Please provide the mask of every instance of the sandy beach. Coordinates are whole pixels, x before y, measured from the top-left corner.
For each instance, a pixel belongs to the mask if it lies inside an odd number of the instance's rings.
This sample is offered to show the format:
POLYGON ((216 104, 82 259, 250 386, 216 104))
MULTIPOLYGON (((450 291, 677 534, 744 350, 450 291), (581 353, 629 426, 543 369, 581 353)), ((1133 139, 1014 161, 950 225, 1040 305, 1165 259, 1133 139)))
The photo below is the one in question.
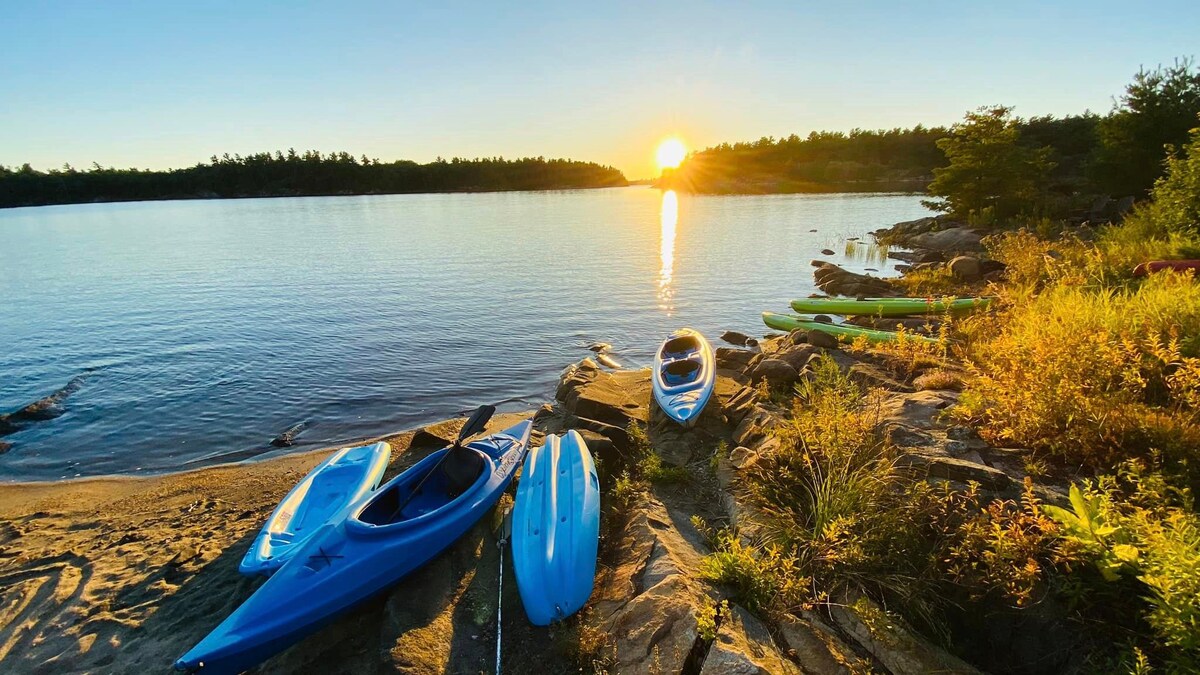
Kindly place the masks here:
MULTIPOLYGON (((239 576, 236 566, 274 505, 329 449, 251 463, 224 465, 176 474, 134 478, 119 477, 0 486, 0 660, 6 673, 96 673, 169 672, 172 662, 238 606, 262 582, 239 576)), ((491 667, 497 560, 487 523, 482 523, 443 556, 388 593, 266 663, 259 672, 368 672, 389 661, 402 673, 489 672, 491 667), (454 630, 464 624, 480 630, 454 630)), ((453 420, 385 437, 394 450, 388 478, 443 444, 438 439, 454 434, 463 420, 453 420)), ((497 415, 488 430, 503 428, 524 415, 497 415)))

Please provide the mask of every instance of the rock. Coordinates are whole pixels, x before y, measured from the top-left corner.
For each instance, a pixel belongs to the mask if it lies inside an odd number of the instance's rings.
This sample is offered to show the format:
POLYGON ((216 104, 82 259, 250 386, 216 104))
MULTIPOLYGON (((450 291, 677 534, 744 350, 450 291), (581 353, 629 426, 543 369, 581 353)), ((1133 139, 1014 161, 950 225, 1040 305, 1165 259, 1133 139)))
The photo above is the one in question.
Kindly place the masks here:
POLYGON ((270 444, 275 447, 289 447, 294 445, 296 436, 307 427, 307 422, 300 422, 290 427, 273 439, 270 444))
POLYGON ((591 429, 584 428, 576 430, 584 440, 590 453, 595 457, 601 466, 612 467, 617 465, 621 459, 621 455, 612 439, 591 429))
POLYGON ((827 248, 821 250, 821 254, 824 255, 833 255, 836 253, 832 250, 827 248))
POLYGON ((889 374, 881 368, 871 363, 859 362, 851 366, 848 373, 850 379, 867 388, 880 388, 892 391, 911 392, 913 388, 896 380, 889 374))
POLYGON ((745 371, 757 354, 747 350, 724 347, 718 347, 715 351, 715 359, 718 368, 739 371, 745 371))
POLYGON ((946 256, 942 252, 925 250, 916 250, 912 251, 892 251, 888 253, 887 257, 893 259, 898 260, 915 265, 921 265, 945 262, 946 256))
POLYGON ((824 314, 818 314, 813 317, 813 320, 816 322, 828 324, 834 324, 832 317, 824 314))
POLYGON ((432 449, 445 447, 453 443, 456 439, 463 423, 461 420, 447 420, 423 427, 415 432, 409 444, 409 449, 432 449))
POLYGON ((794 345, 799 345, 807 342, 807 330, 797 328, 791 331, 788 336, 794 345))
POLYGON ((1133 196, 1126 196, 1119 199, 1116 206, 1116 210, 1119 215, 1123 215, 1133 210, 1135 199, 1133 196))
POLYGON ((756 383, 765 380, 773 385, 789 385, 795 382, 799 376, 797 370, 785 360, 774 358, 767 358, 757 363, 751 371, 751 376, 756 383))
POLYGON ((713 642, 703 663, 699 675, 800 675, 800 669, 787 660, 775 645, 765 624, 739 606, 731 604, 722 619, 713 642))
POLYGON ((780 421, 773 413, 760 406, 756 406, 743 419, 735 429, 732 437, 735 444, 749 447, 753 447, 766 438, 769 433, 780 421))
POLYGON ((981 235, 965 227, 958 227, 939 231, 923 233, 915 236, 908 240, 908 245, 913 248, 927 249, 938 251, 969 252, 982 250, 981 235))
MULTIPOLYGON (((790 347, 777 352, 773 357, 785 361, 790 365, 798 372, 802 370, 809 362, 813 354, 819 353, 818 347, 805 343, 799 344, 794 344, 790 347)), ((807 340, 807 331, 805 331, 805 340, 807 340)))
MULTIPOLYGON (((714 391, 726 422, 729 426, 736 427, 754 407, 758 397, 757 391, 747 386, 740 386, 727 396, 722 396, 723 392, 719 386, 714 391)), ((718 378, 718 384, 722 381, 718 378)))
POLYGON ((851 272, 833 264, 822 261, 812 261, 815 268, 814 279, 818 287, 823 291, 831 295, 860 296, 881 296, 888 297, 898 295, 897 290, 884 280, 868 275, 851 272))
POLYGON ((729 461, 734 468, 740 470, 752 465, 758 461, 759 457, 758 453, 744 446, 739 446, 729 453, 729 461))
POLYGON ((1002 490, 1008 487, 1011 481, 1009 476, 1003 472, 994 468, 962 459, 918 453, 907 453, 896 460, 897 467, 908 469, 911 473, 924 477, 941 479, 965 483, 973 481, 990 490, 1002 490))
POLYGON ((610 343, 602 342, 596 342, 589 345, 588 349, 596 353, 602 353, 610 351, 612 349, 612 345, 610 343))
POLYGON ((590 359, 585 359, 579 363, 568 367, 563 374, 555 395, 566 411, 578 417, 593 420, 624 429, 633 421, 644 422, 648 420, 650 395, 649 371, 645 369, 604 372, 590 359))
POLYGON ((587 430, 593 432, 610 440, 621 454, 626 454, 631 449, 632 444, 626 427, 620 427, 593 420, 572 415, 568 415, 566 421, 567 428, 574 428, 578 430, 587 430))
POLYGON ((980 271, 983 276, 995 272, 1007 270, 1007 265, 1000 261, 988 259, 980 261, 980 271))
POLYGON ((841 602, 831 605, 830 612, 834 623, 877 660, 893 675, 923 675, 929 673, 973 675, 979 675, 980 671, 913 633, 897 618, 884 612, 878 605, 864 597, 847 595, 841 602))
POLYGON ((12 444, 8 442, 0 441, 0 455, 5 453, 12 448, 12 444))
POLYGON ((837 349, 839 346, 838 338, 820 330, 810 330, 808 333, 808 343, 815 347, 819 347, 829 349, 837 349))
POLYGON ((935 441, 932 435, 900 424, 889 424, 884 429, 884 436, 890 444, 899 447, 925 447, 933 445, 935 441))
POLYGON ((616 543, 615 559, 620 564, 600 571, 592 601, 592 617, 599 622, 599 628, 610 635, 613 641, 614 672, 625 673, 682 672, 697 640, 696 608, 712 602, 696 580, 704 549, 697 534, 681 532, 662 503, 652 500, 634 511, 616 543))
POLYGON ((603 366, 615 370, 620 369, 621 365, 608 355, 604 353, 598 353, 596 356, 596 361, 603 366))
POLYGON ((860 657, 837 635, 836 631, 810 611, 804 613, 806 618, 786 617, 778 624, 779 639, 791 658, 800 665, 803 672, 825 675, 847 675, 870 672, 869 663, 860 657))
POLYGON ((80 389, 87 376, 87 373, 74 377, 65 385, 48 396, 31 403, 11 413, 0 417, 0 435, 11 433, 19 427, 13 422, 33 422, 50 420, 62 415, 64 411, 62 403, 66 398, 80 389))
POLYGON ((746 346, 752 339, 751 337, 743 333, 736 331, 725 331, 720 337, 721 340, 736 346, 746 346))
POLYGON ((979 259, 971 256, 960 255, 952 259, 948 265, 950 272, 959 280, 970 282, 979 280, 982 275, 981 265, 979 259))
POLYGON ((881 423, 892 422, 920 429, 930 429, 936 427, 941 411, 958 401, 958 393, 946 391, 919 391, 914 393, 897 394, 883 401, 880 411, 881 423))

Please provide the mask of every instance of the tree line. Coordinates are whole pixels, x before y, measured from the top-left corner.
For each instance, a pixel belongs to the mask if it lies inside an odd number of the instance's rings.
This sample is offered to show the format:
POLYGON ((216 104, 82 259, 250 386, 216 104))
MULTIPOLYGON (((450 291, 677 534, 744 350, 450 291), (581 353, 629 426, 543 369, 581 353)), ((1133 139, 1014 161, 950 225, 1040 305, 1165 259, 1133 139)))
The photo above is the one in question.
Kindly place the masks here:
POLYGON ((44 172, 33 169, 28 163, 16 169, 0 165, 0 207, 96 202, 200 198, 222 198, 440 192, 563 189, 620 186, 628 184, 620 170, 594 163, 541 157, 507 160, 503 158, 441 159, 425 164, 404 160, 389 162, 338 152, 326 154, 312 150, 301 153, 293 150, 215 157, 209 162, 186 168, 161 171, 104 167, 96 163, 88 170, 78 170, 70 166, 44 172))
POLYGON ((1086 111, 1077 115, 1018 118, 1005 106, 984 107, 957 125, 840 132, 812 132, 807 136, 765 137, 753 142, 725 143, 692 154, 677 170, 664 172, 660 186, 701 193, 744 193, 905 190, 922 190, 950 165, 954 138, 979 120, 971 116, 983 111, 1001 109, 1008 145, 1034 157, 1024 158, 1038 166, 1038 184, 1049 195, 1145 196, 1163 171, 1163 155, 1185 144, 1200 112, 1200 75, 1191 59, 1178 59, 1170 66, 1140 70, 1106 116, 1086 111))

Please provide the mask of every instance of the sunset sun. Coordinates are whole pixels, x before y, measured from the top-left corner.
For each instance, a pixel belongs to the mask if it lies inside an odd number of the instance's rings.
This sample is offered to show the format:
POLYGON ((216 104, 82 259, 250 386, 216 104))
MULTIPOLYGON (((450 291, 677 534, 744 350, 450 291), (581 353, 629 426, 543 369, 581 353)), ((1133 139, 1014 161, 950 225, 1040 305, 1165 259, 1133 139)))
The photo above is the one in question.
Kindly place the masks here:
POLYGON ((677 138, 672 137, 662 141, 658 147, 656 155, 660 170, 665 169, 673 169, 678 167, 686 157, 687 151, 682 141, 677 138))

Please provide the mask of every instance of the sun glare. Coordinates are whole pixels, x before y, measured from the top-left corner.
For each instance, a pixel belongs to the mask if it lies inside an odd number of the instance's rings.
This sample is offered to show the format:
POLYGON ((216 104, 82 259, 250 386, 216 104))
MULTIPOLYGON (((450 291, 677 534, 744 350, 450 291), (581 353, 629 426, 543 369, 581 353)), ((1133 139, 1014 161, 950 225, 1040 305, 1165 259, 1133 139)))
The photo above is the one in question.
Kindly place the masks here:
POLYGON ((662 141, 658 147, 657 152, 657 161, 660 169, 670 169, 677 168, 686 157, 687 151, 681 140, 672 137, 662 141))

